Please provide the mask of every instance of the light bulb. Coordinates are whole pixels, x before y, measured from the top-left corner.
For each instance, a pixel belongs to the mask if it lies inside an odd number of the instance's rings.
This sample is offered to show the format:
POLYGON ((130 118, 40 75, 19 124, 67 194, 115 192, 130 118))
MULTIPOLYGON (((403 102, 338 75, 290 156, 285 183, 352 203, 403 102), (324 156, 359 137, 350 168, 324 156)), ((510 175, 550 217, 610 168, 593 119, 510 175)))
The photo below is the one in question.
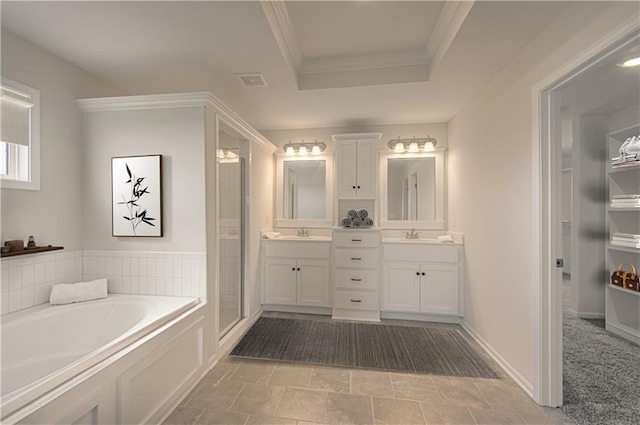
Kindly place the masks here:
POLYGON ((298 154, 301 156, 306 156, 308 154, 307 150, 305 146, 300 146, 299 151, 298 149, 298 154))
POLYGON ((424 152, 431 152, 435 150, 435 148, 433 142, 428 141, 424 144, 423 151, 424 152))
POLYGON ((412 142, 409 147, 408 152, 411 153, 415 153, 419 152, 419 150, 417 142, 412 142))
POLYGON ((217 158, 221 159, 225 157, 224 151, 222 149, 218 149, 217 152, 217 158))
POLYGON ((288 146, 286 149, 286 155, 289 156, 293 156, 295 154, 294 150, 292 146, 288 146))
POLYGON ((314 145, 311 152, 313 156, 314 155, 319 155, 321 153, 319 145, 314 145))
POLYGON ((634 58, 627 60, 619 65, 619 66, 623 68, 627 68, 631 67, 640 66, 640 57, 635 57, 637 58, 634 58))
POLYGON ((404 144, 400 142, 397 142, 395 145, 394 149, 394 153, 404 153, 405 149, 404 148, 404 144))

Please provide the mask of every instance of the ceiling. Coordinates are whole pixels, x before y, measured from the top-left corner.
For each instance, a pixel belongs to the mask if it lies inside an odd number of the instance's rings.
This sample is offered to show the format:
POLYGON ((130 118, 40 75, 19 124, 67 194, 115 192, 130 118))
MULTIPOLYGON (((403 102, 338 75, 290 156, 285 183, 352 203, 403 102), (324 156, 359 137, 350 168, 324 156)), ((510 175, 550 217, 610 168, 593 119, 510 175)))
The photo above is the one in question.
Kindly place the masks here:
POLYGON ((567 7, 568 2, 508 1, 424 1, 280 2, 276 1, 120 2, 23 2, 2 1, 2 28, 36 44, 130 94, 210 91, 257 129, 329 127, 374 124, 398 124, 448 121, 490 80, 511 61, 567 7), (268 87, 245 87, 237 77, 238 73, 263 73, 268 87))

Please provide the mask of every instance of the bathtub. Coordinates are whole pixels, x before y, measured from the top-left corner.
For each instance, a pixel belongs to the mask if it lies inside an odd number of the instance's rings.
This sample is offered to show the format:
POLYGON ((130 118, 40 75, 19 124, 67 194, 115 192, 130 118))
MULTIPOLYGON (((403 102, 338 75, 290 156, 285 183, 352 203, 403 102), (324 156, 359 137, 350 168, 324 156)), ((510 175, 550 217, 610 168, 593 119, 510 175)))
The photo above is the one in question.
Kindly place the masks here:
POLYGON ((198 305, 198 299, 173 297, 129 295, 109 295, 106 299, 59 306, 45 304, 1 317, 1 396, 0 400, 2 417, 32 403, 42 396, 105 360, 198 305))

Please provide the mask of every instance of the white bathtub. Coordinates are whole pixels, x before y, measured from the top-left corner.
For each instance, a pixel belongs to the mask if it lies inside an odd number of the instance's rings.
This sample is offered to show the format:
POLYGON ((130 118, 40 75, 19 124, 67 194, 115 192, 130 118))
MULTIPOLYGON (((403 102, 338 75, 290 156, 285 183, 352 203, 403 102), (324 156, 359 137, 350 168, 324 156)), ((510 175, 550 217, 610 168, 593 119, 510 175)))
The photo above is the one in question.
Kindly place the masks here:
POLYGON ((1 395, 0 402, 3 416, 32 402, 44 394, 109 357, 198 304, 198 299, 173 297, 126 295, 109 295, 106 299, 59 306, 46 304, 1 317, 1 395))

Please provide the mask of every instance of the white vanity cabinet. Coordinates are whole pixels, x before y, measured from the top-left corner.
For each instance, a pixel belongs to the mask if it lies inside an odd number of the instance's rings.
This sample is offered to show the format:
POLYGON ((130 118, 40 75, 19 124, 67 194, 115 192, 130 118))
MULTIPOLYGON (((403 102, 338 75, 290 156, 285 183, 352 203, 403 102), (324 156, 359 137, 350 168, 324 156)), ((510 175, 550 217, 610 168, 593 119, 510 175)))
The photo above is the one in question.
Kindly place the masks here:
POLYGON ((377 158, 377 150, 379 135, 335 135, 333 137, 336 142, 336 175, 337 195, 338 199, 372 199, 376 198, 376 180, 377 158), (362 137, 360 140, 353 137, 362 137))
MULTIPOLYGON (((460 279, 460 272, 462 252, 462 245, 454 244, 448 245, 434 243, 399 242, 395 243, 383 243, 382 304, 382 311, 392 313, 408 313, 419 315, 411 318, 435 320, 450 322, 459 322, 462 315, 462 303, 460 279)), ((383 317, 396 317, 392 314, 385 315, 383 317)))
POLYGON ((317 241, 311 242, 297 241, 263 240, 263 303, 267 305, 323 307, 327 308, 331 306, 330 299, 330 241, 317 241))
POLYGON ((334 277, 334 293, 333 318, 338 319, 376 321, 380 320, 379 297, 380 230, 371 229, 365 230, 337 229, 333 233, 334 277))

